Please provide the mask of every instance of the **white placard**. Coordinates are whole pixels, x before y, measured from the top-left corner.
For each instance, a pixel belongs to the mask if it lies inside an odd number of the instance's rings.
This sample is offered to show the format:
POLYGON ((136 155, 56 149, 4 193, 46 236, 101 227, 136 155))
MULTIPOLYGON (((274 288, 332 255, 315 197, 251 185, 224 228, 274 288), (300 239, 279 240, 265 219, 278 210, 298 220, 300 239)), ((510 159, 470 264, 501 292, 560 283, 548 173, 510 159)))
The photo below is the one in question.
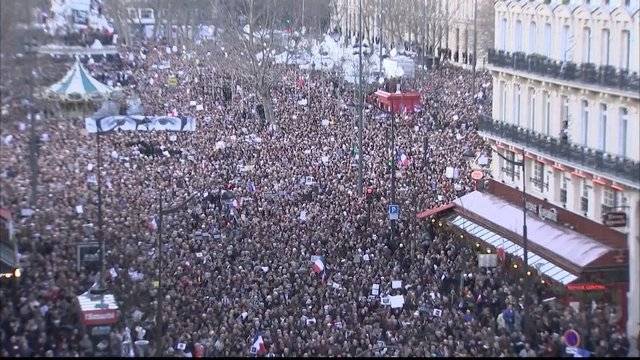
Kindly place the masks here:
POLYGON ((34 211, 31 209, 21 209, 20 212, 20 216, 29 216, 33 215, 34 211))
POLYGON ((398 295, 394 296, 389 296, 391 308, 402 308, 404 304, 404 296, 402 295, 398 295))
POLYGON ((379 295, 379 284, 374 284, 372 285, 371 294, 376 296, 379 295))
POLYGON ((189 105, 192 106, 196 106, 197 104, 197 102, 192 100, 193 101, 190 101, 189 105))
POLYGON ((478 254, 478 266, 481 267, 485 267, 492 268, 497 266, 497 255, 495 254, 478 254))
POLYGON ((365 261, 369 261, 370 260, 370 256, 367 254, 366 253, 363 257, 364 262, 365 261))
POLYGON ((77 214, 82 214, 83 212, 83 206, 81 205, 77 205, 75 208, 77 214))
POLYGON ((442 315, 442 310, 438 309, 434 309, 433 312, 433 316, 441 317, 442 315))
POLYGON ((400 280, 393 280, 392 283, 392 289, 397 289, 402 287, 402 281, 400 280))
POLYGON ((328 126, 329 124, 329 120, 325 119, 324 118, 321 122, 321 125, 324 126, 328 126))
POLYGON ((202 111, 204 109, 202 104, 198 104, 197 106, 196 104, 196 111, 202 111))

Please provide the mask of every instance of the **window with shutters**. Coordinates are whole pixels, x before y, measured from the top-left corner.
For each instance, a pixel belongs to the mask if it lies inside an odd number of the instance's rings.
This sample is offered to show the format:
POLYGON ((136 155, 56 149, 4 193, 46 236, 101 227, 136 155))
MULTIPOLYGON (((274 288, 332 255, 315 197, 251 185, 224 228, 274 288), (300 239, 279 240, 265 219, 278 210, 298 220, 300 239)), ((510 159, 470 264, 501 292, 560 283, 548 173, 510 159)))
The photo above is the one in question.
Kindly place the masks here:
POLYGON ((628 110, 623 107, 620 108, 619 123, 619 133, 618 137, 619 145, 619 155, 623 157, 627 157, 627 151, 628 151, 627 147, 628 135, 628 110))
POLYGON ((585 146, 588 146, 588 142, 589 120, 589 112, 588 101, 586 100, 582 100, 582 112, 581 110, 582 117, 582 132, 581 136, 582 140, 582 144, 585 146))
POLYGON ((609 188, 603 188, 602 197, 602 214, 604 214, 613 211, 616 207, 617 206, 616 202, 618 197, 616 193, 618 193, 617 192, 609 188))
POLYGON ((566 204, 567 202, 567 197, 568 179, 564 176, 562 176, 560 190, 560 201, 562 204, 566 204))
POLYGON ((592 186, 588 185, 586 180, 583 179, 582 189, 581 200, 581 211, 586 214, 589 212, 589 207, 590 195, 592 187, 592 186))
POLYGON ((599 146, 600 150, 605 151, 606 151, 607 133, 607 105, 605 104, 600 104, 600 127, 599 146))
POLYGON ((543 192, 544 188, 544 163, 537 161, 534 162, 534 167, 533 176, 531 179, 532 182, 538 191, 543 192))

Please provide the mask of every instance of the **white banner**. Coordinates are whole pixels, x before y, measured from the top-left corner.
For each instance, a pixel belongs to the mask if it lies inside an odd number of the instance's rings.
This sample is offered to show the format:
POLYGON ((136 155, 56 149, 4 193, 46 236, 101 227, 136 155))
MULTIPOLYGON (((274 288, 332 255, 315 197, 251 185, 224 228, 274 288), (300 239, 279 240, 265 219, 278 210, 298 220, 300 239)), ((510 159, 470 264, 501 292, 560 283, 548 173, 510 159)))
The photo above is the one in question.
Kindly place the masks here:
POLYGON ((127 131, 195 131, 196 127, 196 122, 194 118, 188 117, 152 116, 133 115, 131 116, 111 116, 99 119, 89 118, 85 118, 85 127, 88 133, 105 132, 109 132, 118 130, 127 131))

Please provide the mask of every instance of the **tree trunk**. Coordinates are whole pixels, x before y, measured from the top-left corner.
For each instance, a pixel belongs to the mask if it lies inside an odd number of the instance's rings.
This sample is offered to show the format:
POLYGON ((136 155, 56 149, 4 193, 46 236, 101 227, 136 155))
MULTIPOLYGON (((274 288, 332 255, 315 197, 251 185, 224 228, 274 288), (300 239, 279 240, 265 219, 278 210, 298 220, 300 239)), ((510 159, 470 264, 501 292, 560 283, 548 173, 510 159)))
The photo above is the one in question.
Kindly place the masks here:
POLYGON ((271 96, 270 90, 264 89, 259 92, 259 96, 262 106, 263 104, 265 117, 265 122, 269 124, 274 122, 275 119, 273 109, 273 104, 271 96))

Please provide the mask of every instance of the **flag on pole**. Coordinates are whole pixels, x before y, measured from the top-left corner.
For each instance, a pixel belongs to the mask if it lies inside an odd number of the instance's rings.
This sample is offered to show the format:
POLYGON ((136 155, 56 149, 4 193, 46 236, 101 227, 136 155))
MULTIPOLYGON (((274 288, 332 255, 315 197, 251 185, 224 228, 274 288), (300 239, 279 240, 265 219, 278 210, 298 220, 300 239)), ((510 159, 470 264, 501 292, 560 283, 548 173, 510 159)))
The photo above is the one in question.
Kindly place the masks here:
POLYGON ((252 347, 251 345, 250 353, 254 355, 255 356, 264 355, 267 351, 262 337, 259 332, 254 338, 252 342, 252 347))

